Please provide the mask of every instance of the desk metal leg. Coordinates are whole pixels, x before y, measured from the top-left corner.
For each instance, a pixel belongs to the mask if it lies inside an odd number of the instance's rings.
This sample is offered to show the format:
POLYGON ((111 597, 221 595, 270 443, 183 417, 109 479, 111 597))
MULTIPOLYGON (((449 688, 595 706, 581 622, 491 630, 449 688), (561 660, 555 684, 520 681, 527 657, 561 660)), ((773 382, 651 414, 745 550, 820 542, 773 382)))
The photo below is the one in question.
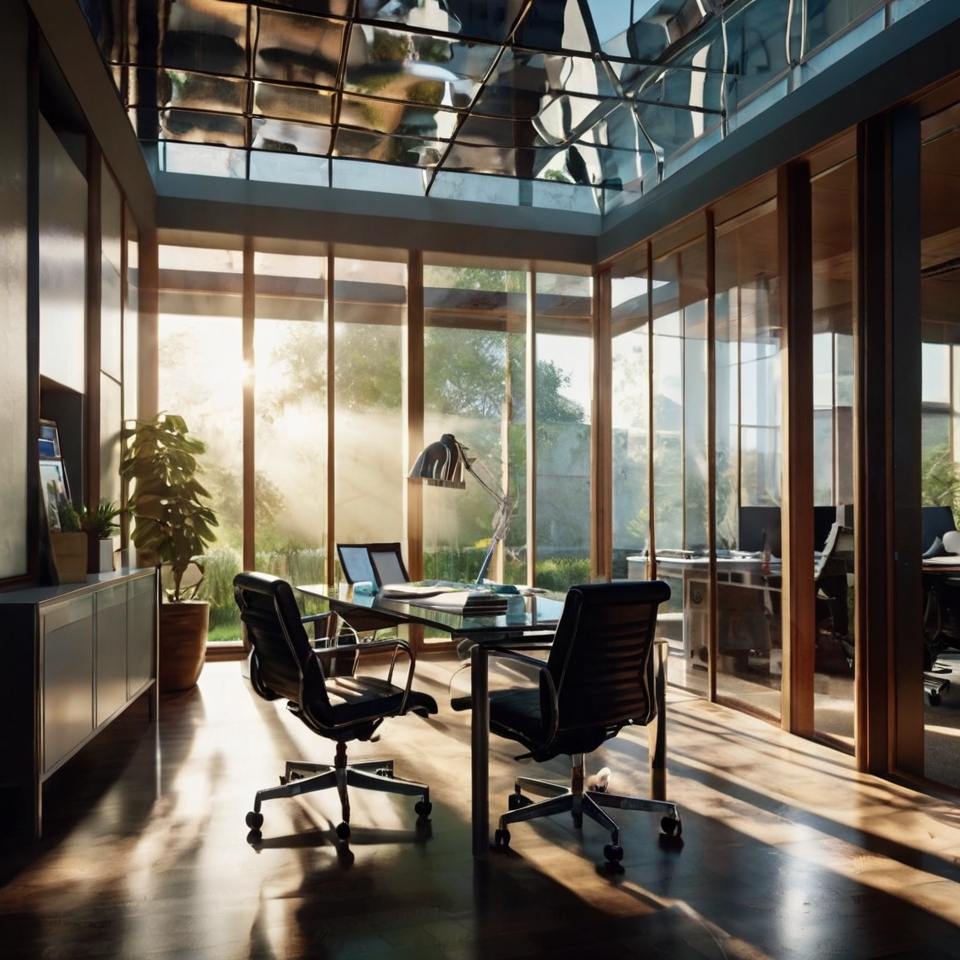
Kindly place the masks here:
POLYGON ((489 846, 489 702, 488 679, 488 654, 482 643, 475 643, 471 651, 471 686, 472 708, 471 743, 472 789, 472 841, 474 859, 483 861, 487 859, 489 846))
POLYGON ((666 706, 665 699, 667 659, 669 655, 669 645, 667 640, 659 639, 654 641, 654 689, 657 708, 657 718, 649 729, 649 757, 651 784, 651 798, 662 800, 666 799, 666 782, 667 778, 666 757, 666 706))

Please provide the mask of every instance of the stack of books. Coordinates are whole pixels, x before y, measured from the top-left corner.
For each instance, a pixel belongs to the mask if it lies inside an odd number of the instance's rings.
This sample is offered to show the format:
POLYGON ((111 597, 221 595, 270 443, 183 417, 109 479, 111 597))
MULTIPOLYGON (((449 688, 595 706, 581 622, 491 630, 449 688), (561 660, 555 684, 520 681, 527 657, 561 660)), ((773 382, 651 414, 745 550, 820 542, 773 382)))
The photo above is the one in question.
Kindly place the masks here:
POLYGON ((474 586, 426 581, 418 582, 384 585, 378 595, 384 599, 402 600, 414 605, 470 616, 493 616, 504 615, 507 610, 508 596, 474 586))

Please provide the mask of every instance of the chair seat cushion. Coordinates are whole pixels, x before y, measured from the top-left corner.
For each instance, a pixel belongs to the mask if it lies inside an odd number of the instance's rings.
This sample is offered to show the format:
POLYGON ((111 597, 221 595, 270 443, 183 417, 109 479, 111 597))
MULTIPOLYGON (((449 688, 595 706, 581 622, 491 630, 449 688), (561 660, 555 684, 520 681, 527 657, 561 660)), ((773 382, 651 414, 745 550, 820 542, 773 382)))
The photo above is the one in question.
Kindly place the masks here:
POLYGON ((538 688, 509 688, 490 692, 490 731, 500 736, 520 742, 529 750, 534 760, 542 761, 558 755, 590 752, 598 748, 611 733, 606 727, 559 729, 552 739, 548 740, 549 732, 542 717, 540 694, 538 688))
MULTIPOLYGON (((337 724, 355 722, 398 714, 403 700, 403 689, 379 678, 360 675, 356 676, 334 677, 324 680, 331 708, 337 724)), ((404 712, 416 712, 422 715, 438 713, 438 707, 433 697, 423 693, 411 691, 407 699, 404 712)))

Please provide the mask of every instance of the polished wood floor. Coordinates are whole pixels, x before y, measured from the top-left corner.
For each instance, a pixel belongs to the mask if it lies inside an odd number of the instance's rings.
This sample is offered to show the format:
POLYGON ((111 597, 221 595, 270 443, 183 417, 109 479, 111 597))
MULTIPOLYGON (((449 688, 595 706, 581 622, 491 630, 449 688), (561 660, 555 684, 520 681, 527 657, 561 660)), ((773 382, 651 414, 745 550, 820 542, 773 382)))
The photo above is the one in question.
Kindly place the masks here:
MULTIPOLYGON (((209 663, 195 692, 162 698, 160 722, 149 726, 140 705, 59 775, 46 793, 48 834, 38 843, 5 848, 0 858, 0 954, 5 960, 96 957, 296 960, 301 957, 429 960, 479 958, 745 958, 960 958, 960 805, 856 773, 846 755, 788 736, 766 723, 675 693, 668 704, 669 794, 682 807, 684 844, 679 849, 658 844, 658 816, 624 812, 624 872, 610 875, 602 866, 605 834, 589 821, 579 833, 566 817, 512 827, 512 849, 476 866, 470 857, 468 717, 444 705, 453 661, 423 659, 417 685, 435 694, 443 707, 436 719, 399 718, 382 727, 382 742, 352 746, 351 757, 394 756, 398 773, 430 782, 434 809, 430 831, 417 833, 411 801, 378 794, 353 793, 353 835, 348 846, 335 840, 338 806, 333 795, 266 802, 262 843, 250 845, 243 819, 257 788, 275 783, 285 757, 330 758, 331 748, 276 705, 256 699, 241 677, 239 663, 209 663)), ((640 793, 646 785, 646 732, 638 730, 620 738, 599 759, 613 769, 612 790, 640 793)), ((493 741, 492 808, 500 810, 517 769, 509 743, 493 741)))

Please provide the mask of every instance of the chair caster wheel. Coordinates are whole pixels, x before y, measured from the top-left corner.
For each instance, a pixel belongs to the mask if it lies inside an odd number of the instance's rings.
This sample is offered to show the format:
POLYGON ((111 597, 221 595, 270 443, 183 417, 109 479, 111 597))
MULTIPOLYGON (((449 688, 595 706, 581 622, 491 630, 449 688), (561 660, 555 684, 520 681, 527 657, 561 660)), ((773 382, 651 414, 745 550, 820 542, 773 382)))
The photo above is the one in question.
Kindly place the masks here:
POLYGON ((530 805, 532 800, 520 793, 516 792, 509 795, 508 800, 508 809, 512 811, 530 805))
POLYGON ((263 814, 257 811, 251 811, 246 814, 245 822, 248 828, 258 831, 263 823, 263 814))
POLYGON ((932 692, 928 695, 928 700, 930 705, 934 707, 940 705, 941 701, 941 697, 938 693, 932 692))
POLYGON ((350 835, 350 828, 349 824, 345 822, 341 822, 336 828, 336 834, 339 839, 345 841, 349 839, 350 835))
POLYGON ((661 821, 661 828, 668 837, 680 837, 682 833, 682 822, 678 819, 675 820, 665 816, 661 821))
POLYGON ((508 829, 496 829, 494 837, 494 843, 497 848, 508 848, 510 843, 510 834, 508 829))
POLYGON ((622 861, 624 853, 623 848, 616 844, 606 844, 603 849, 604 857, 609 863, 616 864, 622 861))
POLYGON ((429 819, 432 809, 432 802, 425 800, 420 800, 415 806, 415 812, 421 820, 425 820, 429 819))

